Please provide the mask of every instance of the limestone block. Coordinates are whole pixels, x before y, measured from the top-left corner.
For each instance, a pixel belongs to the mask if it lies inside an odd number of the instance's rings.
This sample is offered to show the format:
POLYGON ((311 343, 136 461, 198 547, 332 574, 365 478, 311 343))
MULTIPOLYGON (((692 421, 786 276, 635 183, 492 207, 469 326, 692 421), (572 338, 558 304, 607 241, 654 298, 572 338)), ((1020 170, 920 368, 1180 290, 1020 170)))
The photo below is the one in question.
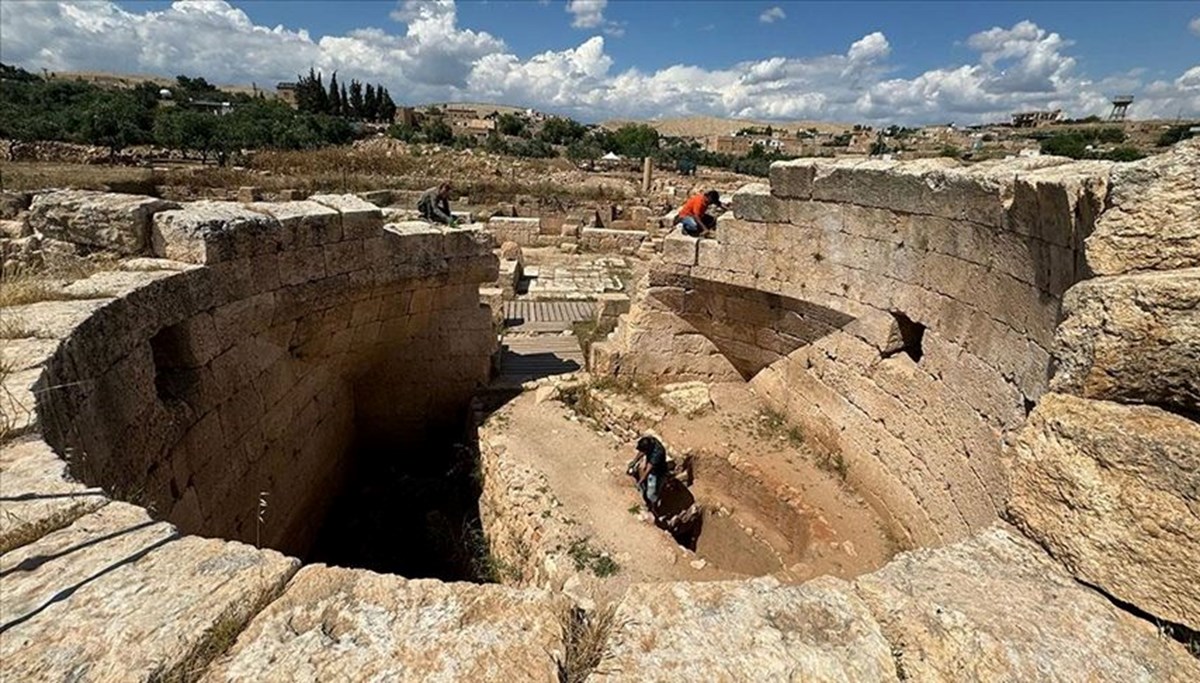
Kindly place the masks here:
POLYGON ((16 218, 23 212, 29 208, 33 195, 28 192, 18 192, 4 191, 0 193, 0 220, 8 221, 16 218))
POLYGON ((611 656, 589 679, 602 683, 649 680, 664 682, 800 680, 809 681, 898 681, 888 643, 863 602, 854 595, 848 583, 825 576, 802 585, 782 586, 770 577, 741 582, 675 583, 632 586, 618 609, 611 656))
POLYGON ((891 647, 900 679, 923 681, 1071 681, 1094 680, 1190 681, 1200 675, 1200 664, 1177 643, 1160 636, 1154 626, 1117 608, 1102 596, 1073 580, 1064 570, 1033 543, 1000 525, 953 546, 902 553, 880 570, 855 580, 858 595, 869 605, 891 647))
POLYGON ((348 675, 361 680, 448 681, 552 681, 555 675, 555 657, 561 657, 563 649, 558 618, 558 601, 546 592, 487 585, 406 579, 364 571, 313 565, 300 570, 283 595, 252 621, 228 655, 218 661, 201 680, 207 682, 253 680, 268 681, 328 680, 348 675))
POLYGON ((235 202, 200 201, 186 204, 181 208, 159 212, 154 216, 151 234, 152 253, 156 256, 184 262, 200 264, 214 263, 249 256, 263 249, 267 243, 278 245, 283 239, 279 223, 271 217, 260 212, 251 210, 235 202))
POLYGON ((890 313, 879 311, 873 311, 854 320, 844 328, 845 332, 854 336, 864 341, 878 351, 881 356, 891 355, 904 347, 904 340, 896 317, 890 313))
POLYGON ((444 239, 442 243, 445 255, 452 258, 457 257, 466 257, 491 256, 496 246, 495 238, 485 228, 482 224, 466 224, 455 228, 443 228, 444 239))
POLYGON ((28 224, 21 220, 0 219, 0 238, 8 240, 16 240, 28 237, 33 233, 28 224))
POLYGON ((540 218, 525 218, 501 216, 494 216, 487 222, 487 228, 495 237, 497 241, 502 242, 511 241, 523 246, 535 246, 540 230, 540 218))
POLYGON ((149 245, 150 227, 153 215, 159 211, 180 208, 176 203, 144 196, 71 189, 57 190, 35 196, 30 206, 27 222, 32 229, 50 238, 98 247, 127 255, 137 255, 145 253, 149 245))
POLYGON ((639 230, 625 230, 587 227, 580 231, 580 246, 584 249, 597 252, 617 252, 628 255, 633 255, 648 236, 646 232, 639 230))
POLYGON ((787 203, 771 194, 771 188, 768 184, 757 183, 743 186, 733 194, 731 205, 734 216, 738 219, 752 222, 769 223, 780 223, 788 221, 788 210, 787 203))
POLYGON ((1200 424, 1150 406, 1128 406, 1048 393, 1034 410, 1009 454, 1013 494, 1008 507, 1015 522, 1082 580, 1159 617, 1200 630, 1200 594, 1196 590, 1196 570, 1200 562, 1200 424))
POLYGON ((376 205, 358 196, 348 194, 340 195, 319 194, 311 196, 309 200, 340 212, 341 217, 343 239, 360 239, 375 236, 383 227, 383 213, 376 205))
POLYGON ((596 311, 595 316, 597 321, 611 321, 630 311, 631 305, 631 301, 628 295, 621 293, 608 292, 599 294, 596 300, 596 311))
POLYGON ((191 537, 182 538, 169 524, 153 522, 141 508, 114 502, 31 544, 3 555, 0 564, 4 578, 4 636, 0 641, 0 655, 6 676, 18 680, 139 680, 191 678, 264 603, 278 593, 299 562, 272 551, 260 551, 243 544, 191 537))
POLYGON ((1000 227, 1005 225, 1006 198, 1011 195, 1012 178, 999 173, 986 176, 972 175, 950 159, 925 159, 908 162, 869 161, 817 161, 812 183, 812 199, 889 209, 902 212, 938 216, 1000 227))
POLYGON ((35 436, 9 441, 0 448, 0 500, 4 500, 3 511, 0 515, 0 553, 6 553, 51 532, 66 526, 78 518, 104 505, 108 499, 100 489, 87 487, 71 479, 66 470, 67 464, 43 441, 35 436))
POLYGON ((109 300, 99 299, 90 300, 65 300, 45 301, 3 308, 3 316, 7 332, 12 332, 15 337, 34 337, 42 339, 57 339, 67 336, 77 326, 107 304, 109 300))
POLYGON ((787 161, 776 161, 771 164, 769 174, 771 193, 776 197, 792 199, 810 199, 812 195, 812 185, 816 168, 814 159, 798 159, 787 161))
POLYGON ((1182 270, 1102 277, 1081 282, 1069 290, 1064 301, 1064 319, 1058 328, 1054 351, 1056 369, 1051 384, 1053 391, 1128 403, 1148 403, 1177 408, 1187 412, 1200 412, 1200 267, 1182 270))
POLYGON ((237 202, 248 203, 259 201, 262 199, 262 188, 254 186, 243 186, 238 188, 237 193, 237 202))
POLYGON ((343 238, 341 215, 337 210, 313 201, 303 200, 276 202, 257 202, 246 206, 251 209, 275 218, 283 229, 286 237, 291 242, 285 242, 285 246, 300 247, 316 246, 339 241, 343 238))
POLYGON ((1170 152, 1127 164, 1115 164, 1112 173, 1109 206, 1097 220, 1095 230, 1086 240, 1086 262, 1095 274, 1104 275, 1144 270, 1160 270, 1200 266, 1200 172, 1200 138, 1177 143, 1170 152))
POLYGON ((668 235, 663 241, 662 257, 664 262, 690 267, 697 265, 698 251, 700 242, 699 238, 687 236, 677 231, 668 235))
POLYGON ((1051 244, 1076 249, 1081 246, 1081 240, 1092 232, 1097 216, 1103 209, 1108 192, 1108 179, 1114 164, 1106 161, 1078 161, 1016 174, 1008 216, 1008 230, 1051 244))
POLYGON ((374 205, 380 207, 386 207, 392 204, 393 198, 393 191, 386 189, 376 190, 360 192, 357 196, 374 205))

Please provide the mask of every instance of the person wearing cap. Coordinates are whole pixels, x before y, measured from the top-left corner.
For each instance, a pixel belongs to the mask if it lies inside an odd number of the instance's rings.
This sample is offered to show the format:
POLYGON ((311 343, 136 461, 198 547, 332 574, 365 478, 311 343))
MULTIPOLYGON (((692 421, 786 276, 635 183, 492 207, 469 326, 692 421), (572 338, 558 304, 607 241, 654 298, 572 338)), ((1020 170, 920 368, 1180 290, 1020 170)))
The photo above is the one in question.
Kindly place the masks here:
POLYGON ((676 215, 674 222, 680 225, 684 234, 696 237, 702 236, 706 231, 714 229, 716 222, 715 218, 707 213, 710 207, 724 208, 718 192, 714 190, 710 190, 702 194, 697 194, 689 198, 676 215))

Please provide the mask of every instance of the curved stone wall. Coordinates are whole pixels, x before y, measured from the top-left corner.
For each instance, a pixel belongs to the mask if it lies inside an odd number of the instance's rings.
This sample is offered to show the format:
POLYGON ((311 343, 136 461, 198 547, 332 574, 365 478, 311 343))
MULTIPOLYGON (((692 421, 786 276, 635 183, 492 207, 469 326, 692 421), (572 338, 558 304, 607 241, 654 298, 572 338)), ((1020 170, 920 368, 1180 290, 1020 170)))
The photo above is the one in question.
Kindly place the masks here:
POLYGON ((1111 164, 1046 158, 990 162, 963 168, 945 160, 912 162, 799 160, 774 164, 769 185, 748 185, 733 197, 734 216, 721 218, 715 239, 696 240, 675 233, 664 244, 664 263, 650 273, 647 291, 614 340, 598 351, 598 364, 612 370, 676 379, 748 379, 824 448, 844 454, 850 482, 892 521, 899 535, 914 544, 944 543, 994 522, 1008 491, 999 458, 1003 441, 1047 387, 1052 343, 1064 291, 1087 274, 1082 246, 1105 202, 1111 164), (729 300, 728 291, 754 293, 729 300))
MULTIPOLYGON (((261 231, 222 228, 224 219, 173 234, 166 219, 154 221, 154 250, 178 260, 134 259, 63 287, 64 298, 0 309, 5 371, 0 392, 0 660, 5 674, 19 680, 207 680, 338 678, 348 670, 416 680, 643 680, 649 670, 664 680, 760 679, 767 676, 830 680, 1200 680, 1200 665, 1181 643, 1200 626, 1193 575, 1200 559, 1200 430, 1194 418, 1200 269, 1200 143, 1142 164, 1117 165, 1110 207, 1086 242, 1088 267, 1109 276, 1076 286, 1054 343, 1053 391, 1076 396, 1044 396, 1008 451, 1002 469, 1012 473, 1008 515, 1021 531, 999 522, 963 541, 900 554, 880 570, 849 582, 826 577, 790 586, 772 580, 635 585, 615 605, 612 631, 589 631, 581 643, 571 625, 604 612, 564 591, 408 579, 299 561, 245 544, 182 534, 176 527, 71 479, 60 456, 74 458, 95 429, 113 461, 128 447, 143 467, 149 452, 133 436, 158 438, 150 403, 186 383, 155 383, 159 364, 183 374, 199 365, 172 361, 204 348, 204 315, 254 299, 253 282, 271 282, 271 268, 252 268, 262 236, 318 233, 311 205, 280 207, 261 231), (600 671, 571 669, 569 653, 593 644, 605 654, 600 671), (102 410, 125 411, 123 399, 148 429, 102 410), (58 455, 41 438, 58 439, 58 455)), ((940 422, 931 408, 961 404, 980 392, 945 369, 981 364, 980 377, 993 375, 992 356, 964 349, 914 312, 783 294, 782 314, 750 317, 788 339, 740 347, 743 358, 769 362, 753 375, 765 391, 770 376, 813 381, 813 404, 857 405, 867 396, 812 372, 817 363, 844 364, 848 376, 877 380, 911 366, 967 396, 906 399, 911 413, 940 422), (810 342, 789 316, 815 310, 790 304, 801 300, 855 318, 810 342)), ((370 363, 334 350, 348 292, 428 299, 438 329, 461 331, 435 302, 458 301, 459 272, 496 266, 468 237, 404 225, 384 231, 363 225, 362 258, 371 263, 344 280, 322 242, 319 270, 313 245, 272 246, 279 282, 270 314, 315 320, 318 334, 293 337, 347 373, 321 386, 352 386, 357 416, 365 377, 387 377, 370 363), (320 278, 283 284, 283 273, 321 273, 320 278)), ((623 335, 597 351, 619 370, 688 371, 685 353, 708 354, 707 376, 741 376, 719 346, 715 327, 700 329, 648 296, 630 316, 665 327, 624 325, 623 335), (680 342, 675 354, 633 354, 618 344, 634 334, 680 342)), ((500 473, 512 485, 510 498, 540 496, 541 488, 518 472, 500 473)), ((689 268, 660 268, 654 277, 693 277, 699 248, 687 241, 668 244, 692 253, 689 268)), ((351 242, 357 220, 349 207, 337 209, 341 242, 351 242)), ((138 230, 138 222, 113 219, 102 227, 138 230)), ((1015 384, 1005 405, 1032 399, 1015 384)), ((264 307, 237 318, 264 325, 264 307)), ((877 413, 884 429, 902 428, 886 411, 877 413)), ((440 358, 473 357, 439 345, 440 358)), ((728 325, 731 341, 752 338, 728 325)), ((531 526, 528 535, 550 533, 550 527, 531 526)))
POLYGON ((479 384, 486 382, 495 341, 489 313, 479 307, 478 284, 496 278, 497 263, 486 235, 476 230, 442 231, 420 224, 383 226, 379 209, 352 197, 318 197, 316 201, 247 205, 206 201, 155 214, 153 238, 158 253, 201 265, 152 282, 97 310, 67 337, 47 365, 38 394, 44 439, 68 459, 72 475, 117 497, 143 505, 184 532, 250 542, 303 556, 343 475, 355 442, 389 440, 397 457, 412 456, 424 433, 464 416, 464 408, 479 384))

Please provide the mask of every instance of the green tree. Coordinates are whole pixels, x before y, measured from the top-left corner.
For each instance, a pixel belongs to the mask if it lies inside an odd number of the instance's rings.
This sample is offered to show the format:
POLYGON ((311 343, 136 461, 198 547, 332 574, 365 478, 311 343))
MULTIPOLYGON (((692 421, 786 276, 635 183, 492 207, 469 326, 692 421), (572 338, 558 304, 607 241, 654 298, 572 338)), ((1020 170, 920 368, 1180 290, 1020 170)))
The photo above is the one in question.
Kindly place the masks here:
POLYGON ((1187 125, 1179 125, 1171 127, 1161 133, 1155 143, 1159 147, 1165 147, 1173 145, 1178 142, 1191 136, 1190 132, 1191 124, 1187 125))
POLYGON ((329 114, 336 116, 341 116, 345 115, 342 104, 340 92, 335 71, 331 76, 329 85, 327 98, 329 105, 329 114))
POLYGON ((567 145, 566 152, 566 156, 573 161, 588 161, 598 159, 603 153, 600 147, 593 141, 577 140, 567 145))
POLYGON ((421 129, 423 135, 428 142, 442 144, 451 144, 454 139, 453 131, 443 118, 439 117, 428 117, 422 124, 421 129))
POLYGON ((378 109, 378 117, 382 122, 389 123, 393 121, 396 115, 397 107, 386 88, 379 88, 381 92, 378 109))
POLYGON ((647 124, 629 124, 619 128, 613 133, 613 137, 617 152, 628 157, 637 157, 654 156, 658 149, 659 135, 657 130, 647 124))
POLYGON ((587 127, 572 119, 564 117, 552 117, 546 120, 538 134, 538 138, 548 143, 558 145, 569 145, 583 139, 587 132, 587 127))
POLYGON ((361 83, 355 79, 352 79, 349 92, 351 107, 351 116, 355 118, 364 118, 364 107, 363 88, 361 83))
POLYGON ((361 116, 364 120, 371 121, 375 121, 378 114, 378 104, 375 87, 371 84, 365 85, 365 92, 363 102, 363 110, 361 116))
POLYGON ((512 113, 503 113, 497 119, 497 129, 502 135, 517 136, 527 136, 526 123, 523 117, 517 115, 512 113))
POLYGON ((102 145, 109 148, 110 156, 114 156, 119 151, 129 145, 141 142, 146 138, 146 131, 140 124, 145 112, 130 93, 118 92, 96 98, 85 112, 81 132, 85 140, 91 144, 102 145))

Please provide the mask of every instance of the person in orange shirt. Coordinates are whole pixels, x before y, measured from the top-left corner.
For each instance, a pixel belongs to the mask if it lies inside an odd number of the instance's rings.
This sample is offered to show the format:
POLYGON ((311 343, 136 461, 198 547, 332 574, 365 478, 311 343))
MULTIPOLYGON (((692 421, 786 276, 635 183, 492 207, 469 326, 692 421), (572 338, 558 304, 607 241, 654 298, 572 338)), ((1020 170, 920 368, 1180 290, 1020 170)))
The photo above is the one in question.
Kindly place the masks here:
POLYGON ((716 219, 707 213, 710 207, 724 208, 718 192, 714 190, 710 190, 702 194, 696 194, 687 200, 674 219, 674 223, 680 224, 684 234, 697 237, 702 236, 705 231, 715 229, 716 219))

